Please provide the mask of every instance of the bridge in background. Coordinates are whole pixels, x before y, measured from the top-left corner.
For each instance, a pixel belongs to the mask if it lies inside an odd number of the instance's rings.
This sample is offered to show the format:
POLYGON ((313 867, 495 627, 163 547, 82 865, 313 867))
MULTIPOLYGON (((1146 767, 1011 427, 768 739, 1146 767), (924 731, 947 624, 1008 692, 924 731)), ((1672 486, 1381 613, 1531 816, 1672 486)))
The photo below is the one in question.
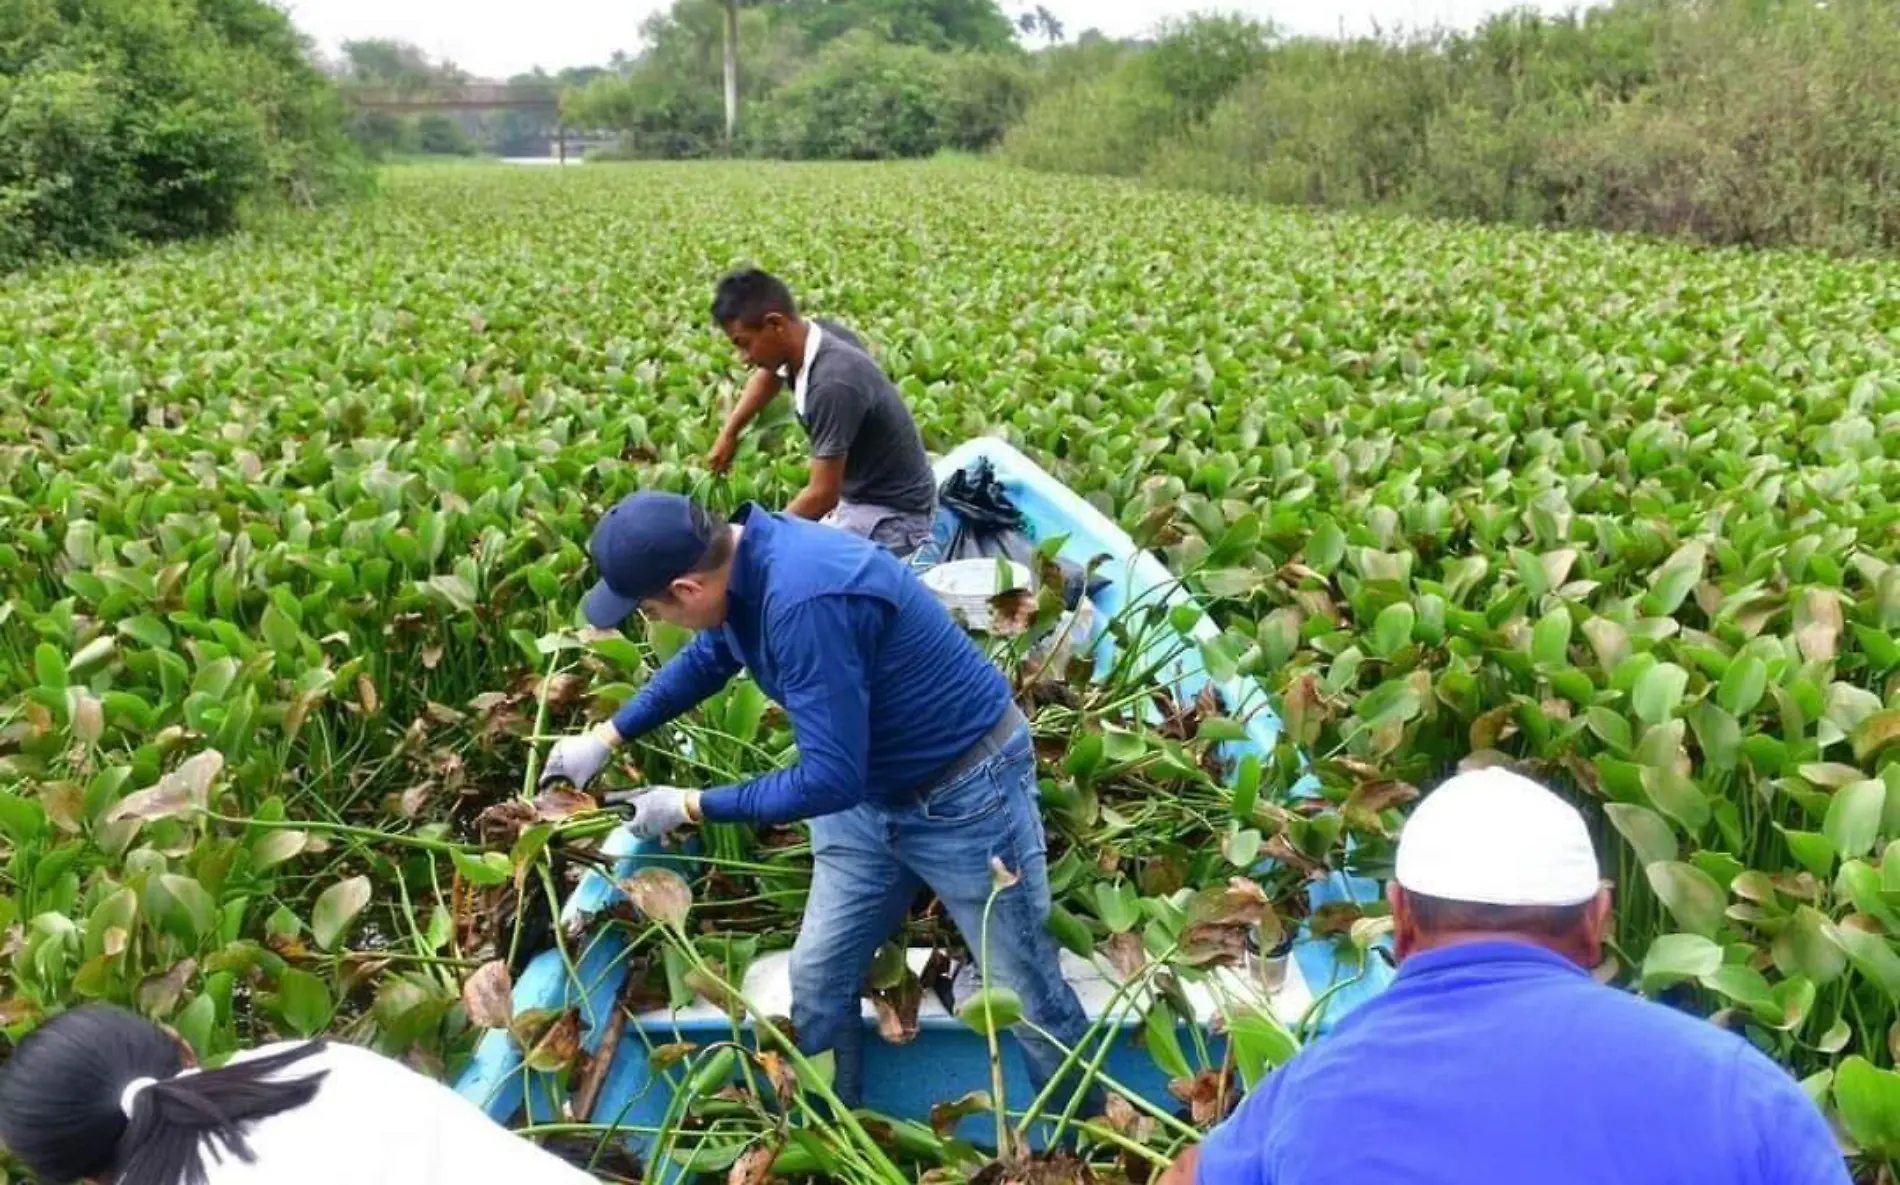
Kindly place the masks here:
POLYGON ((584 134, 567 127, 561 120, 559 88, 486 83, 472 83, 454 87, 404 88, 349 85, 341 88, 346 104, 355 110, 404 114, 453 111, 507 110, 544 111, 550 116, 547 129, 556 146, 552 155, 565 163, 571 140, 581 153, 615 142, 611 137, 584 134))

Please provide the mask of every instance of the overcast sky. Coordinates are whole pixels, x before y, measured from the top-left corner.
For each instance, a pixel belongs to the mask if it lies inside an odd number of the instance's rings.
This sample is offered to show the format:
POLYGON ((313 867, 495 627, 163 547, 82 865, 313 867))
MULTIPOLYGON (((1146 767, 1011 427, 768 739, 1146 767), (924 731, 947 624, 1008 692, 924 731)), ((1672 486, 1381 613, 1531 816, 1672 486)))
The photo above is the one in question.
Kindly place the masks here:
MULTIPOLYGON (((341 41, 356 38, 393 38, 415 43, 437 58, 445 57, 480 77, 503 77, 539 66, 549 70, 605 62, 614 50, 637 51, 641 20, 670 0, 281 0, 297 24, 333 55, 341 41)), ((1301 0, 1044 0, 1045 5, 1066 25, 1070 38, 1092 25, 1113 37, 1146 33, 1163 17, 1214 8, 1267 18, 1291 32, 1326 35, 1369 32, 1375 20, 1385 27, 1440 24, 1465 28, 1493 12, 1520 6, 1558 12, 1585 5, 1583 0, 1301 0)), ((1013 14, 1026 6, 1022 0, 1001 0, 1004 10, 1013 14)))

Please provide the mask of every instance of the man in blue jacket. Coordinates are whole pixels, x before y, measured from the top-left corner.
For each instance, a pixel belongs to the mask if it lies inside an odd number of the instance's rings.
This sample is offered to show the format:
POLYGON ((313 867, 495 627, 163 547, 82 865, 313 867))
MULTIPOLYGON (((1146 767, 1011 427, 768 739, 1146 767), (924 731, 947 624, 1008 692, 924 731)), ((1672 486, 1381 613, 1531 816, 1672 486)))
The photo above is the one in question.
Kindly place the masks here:
MULTIPOLYGON (((631 828, 649 838, 701 820, 773 824, 809 819, 815 867, 811 894, 791 959, 792 1019, 802 1049, 837 1053, 835 1090, 852 1106, 861 1094, 860 992, 877 947, 896 931, 920 885, 934 891, 973 950, 979 952, 994 860, 1021 879, 997 897, 988 925, 989 978, 1020 995, 1026 1019, 1072 1048, 1088 1027, 1079 999, 1060 974, 1056 945, 1045 929, 1051 897, 1029 731, 1004 678, 900 560, 858 536, 748 504, 729 523, 678 495, 642 491, 618 503, 599 523, 589 546, 601 579, 585 599, 584 614, 596 628, 615 628, 637 609, 698 634, 606 723, 556 744, 543 777, 586 786, 607 763, 614 748, 691 710, 744 669, 790 717, 799 750, 798 763, 740 784, 703 790, 656 786, 636 798, 631 828)), ((1052 1077, 1065 1055, 1049 1042, 1023 1029, 1017 1034, 1038 1085, 1052 1077)))
POLYGON ((1423 799, 1400 834, 1391 896, 1400 972, 1390 988, 1343 1019, 1333 1032, 1266 1077, 1223 1124, 1168 1170, 1160 1185, 1328 1185, 1338 1182, 1402 1185, 1674 1185, 1850 1185, 1844 1160, 1824 1118, 1791 1075, 1741 1037, 1701 1019, 1594 981, 1610 918, 1610 902, 1583 817, 1554 793, 1507 770, 1489 768, 1456 775, 1423 799))

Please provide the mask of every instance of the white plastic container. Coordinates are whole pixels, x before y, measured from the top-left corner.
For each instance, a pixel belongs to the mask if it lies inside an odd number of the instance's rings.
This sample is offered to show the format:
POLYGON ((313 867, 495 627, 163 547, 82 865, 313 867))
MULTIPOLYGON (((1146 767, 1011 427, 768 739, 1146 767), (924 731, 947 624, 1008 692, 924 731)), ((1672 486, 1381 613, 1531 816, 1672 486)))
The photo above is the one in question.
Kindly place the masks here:
POLYGON ((1033 587, 1032 573, 1025 565, 992 557, 984 557, 954 561, 936 565, 924 571, 919 578, 967 630, 988 632, 991 615, 991 598, 1012 589, 1033 587), (1006 577, 1001 570, 1006 564, 1008 571, 1006 577))

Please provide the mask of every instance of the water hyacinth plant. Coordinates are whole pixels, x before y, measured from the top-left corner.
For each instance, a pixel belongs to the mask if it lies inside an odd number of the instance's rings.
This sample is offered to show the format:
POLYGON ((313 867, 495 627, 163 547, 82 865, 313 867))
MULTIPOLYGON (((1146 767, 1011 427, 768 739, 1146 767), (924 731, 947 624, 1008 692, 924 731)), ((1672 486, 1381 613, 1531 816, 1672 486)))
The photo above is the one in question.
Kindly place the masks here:
MULTIPOLYGON (((0 1024, 11 1037, 77 999, 114 999, 169 1024, 208 1059, 271 1037, 331 1031, 450 1077, 496 1027, 560 1082, 574 1121, 536 1132, 618 1178, 683 1166, 741 1181, 808 1174, 855 1181, 1087 1171, 1141 1178, 1308 1036, 1236 1008, 1219 1055, 1182 1029, 1178 986, 1303 924, 1360 953, 1378 937, 1377 907, 1304 916, 1302 885, 1330 869, 1382 874, 1408 801, 1459 763, 1510 762, 1548 779, 1587 810, 1618 892, 1614 957, 1598 974, 1743 1031, 1808 1084, 1869 1180, 1900 1154, 1900 594, 1900 289, 1891 265, 1283 211, 947 162, 886 168, 698 165, 531 173, 482 168, 399 171, 376 201, 220 243, 11 279, 0 292, 0 1024), (1033 671, 1023 638, 996 643, 1036 722, 1059 938, 1129 988, 1115 1005, 1180 1090, 1087 1113, 1070 1096, 946 1099, 938 1130, 828 1106, 826 1066, 769 1037, 645 1054, 686 1081, 652 1164, 619 1164, 576 1017, 506 1015, 505 988, 535 950, 578 948, 554 912, 615 821, 596 795, 534 788, 546 741, 615 707, 681 639, 657 631, 598 636, 575 628, 587 530, 600 508, 640 485, 781 505, 804 478, 798 430, 777 406, 722 480, 701 465, 741 376, 702 311, 719 270, 762 258, 874 346, 938 452, 980 433, 1002 434, 1167 559, 1221 629, 1203 661, 1263 681, 1287 726, 1282 749, 1251 768, 1219 769, 1226 704, 1154 702, 1142 669, 1033 671), (1077 1163, 1028 1162, 1018 1146, 1037 1121, 1074 1130, 1077 1163), (961 1138, 958 1110, 991 1119, 983 1148, 961 1138), (1288 796, 1304 768, 1320 796, 1288 796)), ((746 1017, 745 968, 793 934, 810 864, 803 829, 706 829, 671 881, 630 886, 627 1012, 705 999, 746 1017)), ((666 733, 629 749, 611 784, 713 784, 791 759, 790 729, 743 681, 666 733)), ((867 984, 888 1037, 903 1039, 925 980, 888 956, 867 984)), ((904 941, 952 952, 951 930, 920 901, 904 941)), ((1121 1030, 1105 1023, 1072 1059, 1086 1067, 1121 1030)), ((987 1033, 1008 1002, 991 994, 975 1019, 987 1033)))

